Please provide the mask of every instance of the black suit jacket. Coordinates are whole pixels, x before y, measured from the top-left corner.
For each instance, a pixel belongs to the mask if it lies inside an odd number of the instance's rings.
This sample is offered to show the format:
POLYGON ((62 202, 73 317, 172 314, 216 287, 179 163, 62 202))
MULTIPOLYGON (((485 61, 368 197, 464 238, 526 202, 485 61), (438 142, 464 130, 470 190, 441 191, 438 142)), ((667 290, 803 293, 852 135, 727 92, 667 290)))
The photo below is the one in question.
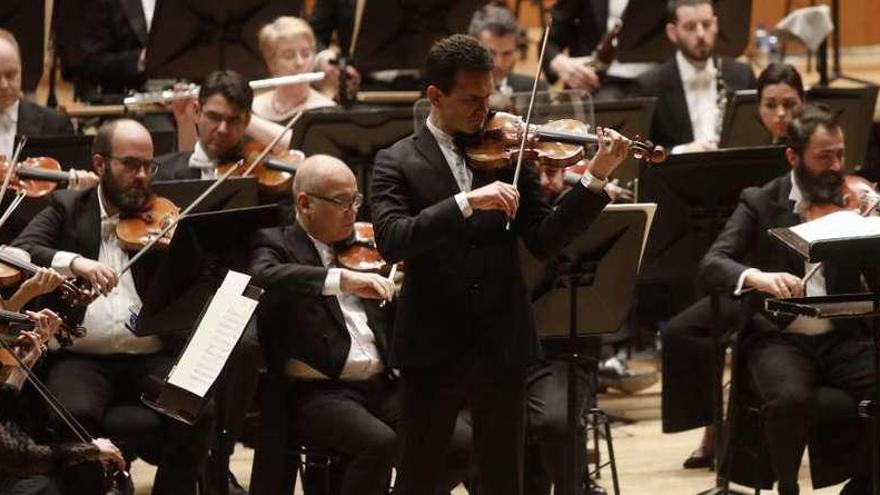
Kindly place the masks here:
MULTIPOLYGON (((521 237, 531 252, 539 257, 550 257, 590 225, 609 201, 608 195, 591 192, 577 184, 554 212, 543 197, 534 168, 530 164, 524 165, 518 186, 521 196, 518 214, 509 231, 505 229, 506 220, 500 212, 476 212, 466 221, 453 197, 459 189, 435 139, 426 127, 419 133, 403 139, 377 154, 372 186, 372 214, 378 246, 383 258, 391 262, 405 260, 405 273, 392 342, 392 366, 415 367, 479 362, 489 366, 521 365, 538 357, 538 346, 528 292, 521 274, 517 236, 521 237)), ((514 171, 510 170, 496 176, 474 173, 474 190, 496 179, 510 181, 514 171)))
POLYGON ((315 0, 309 20, 310 25, 314 31, 317 41, 317 52, 327 48, 332 42, 334 33, 336 34, 341 51, 344 56, 348 56, 350 46, 353 33, 355 6, 355 0, 315 0))
POLYGON ((184 151, 160 156, 155 159, 159 164, 159 169, 154 179, 163 181, 174 180, 201 179, 201 173, 199 169, 189 167, 189 162, 193 152, 191 151, 184 151))
MULTIPOLYGON (((667 148, 677 145, 692 142, 694 136, 681 77, 675 56, 663 64, 647 72, 638 78, 639 91, 642 95, 657 97, 652 127, 652 141, 667 148)), ((745 89, 752 89, 756 87, 756 80, 750 67, 725 57, 722 61, 722 77, 729 92, 745 89)))
MULTIPOLYGON (((295 358, 306 363, 327 376, 336 379, 341 373, 351 346, 351 341, 337 297, 321 295, 328 270, 323 265, 312 241, 297 221, 289 225, 258 231, 253 241, 250 270, 255 284, 265 289, 259 308, 258 327, 261 343, 270 366, 280 372, 288 359, 295 358)), ((381 357, 387 363, 386 317, 376 301, 363 299, 362 302, 381 357)))
MULTIPOLYGON (((49 197, 49 205, 36 216, 13 242, 14 246, 19 247, 30 253, 33 263, 39 266, 51 266, 52 260, 58 251, 73 252, 94 260, 98 259, 101 240, 101 223, 97 187, 84 191, 58 190, 49 197)), ((132 266, 132 274, 138 294, 143 298, 149 289, 152 276, 156 271, 163 255, 155 250, 146 255, 132 266)), ((77 324, 82 322, 85 312, 85 307, 70 308, 58 298, 53 297, 48 300, 50 307, 59 308, 70 316, 71 322, 77 324)))
POLYGON ((80 80, 81 94, 88 95, 99 85, 102 94, 125 94, 129 89, 140 90, 146 78, 144 73, 138 71, 137 64, 141 52, 146 46, 148 33, 141 0, 97 0, 82 13, 86 27, 82 41, 83 62, 80 80))
MULTIPOLYGON (((771 238, 767 232, 769 228, 794 226, 802 221, 792 210, 795 203, 788 198, 793 184, 789 173, 760 187, 747 188, 741 194, 739 204, 722 231, 701 262, 701 279, 708 288, 732 293, 740 275, 747 268, 754 267, 766 272, 788 272, 801 278, 804 274, 804 262, 796 253, 771 238)), ((862 266, 826 262, 823 269, 828 294, 860 292, 865 289, 861 283, 862 266)), ((751 290, 744 301, 744 322, 749 324, 756 313, 765 315, 765 320, 784 327, 792 318, 776 317, 764 311, 764 301, 768 295, 751 290)), ((833 320, 836 327, 852 320, 833 320)))
POLYGON ((64 115, 53 109, 43 107, 27 100, 21 99, 19 104, 19 108, 17 128, 17 135, 21 136, 36 137, 59 136, 68 136, 74 134, 74 130, 70 120, 64 115))

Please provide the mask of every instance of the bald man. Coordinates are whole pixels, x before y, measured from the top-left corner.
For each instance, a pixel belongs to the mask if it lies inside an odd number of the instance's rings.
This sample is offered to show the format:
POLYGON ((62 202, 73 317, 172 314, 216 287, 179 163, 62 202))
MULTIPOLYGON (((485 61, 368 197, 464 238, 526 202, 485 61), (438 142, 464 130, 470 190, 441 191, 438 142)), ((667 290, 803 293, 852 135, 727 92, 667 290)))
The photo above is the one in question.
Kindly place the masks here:
MULTIPOLYGON (((139 446, 156 438, 162 438, 152 494, 196 494, 196 481, 207 453, 208 418, 191 427, 145 408, 130 408, 114 422, 106 421, 105 414, 112 405, 139 403, 140 395, 152 384, 150 376, 163 378, 176 358, 175 349, 168 348, 157 336, 140 337, 128 330, 126 323, 139 312, 142 301, 163 254, 153 250, 122 275, 117 275, 130 258, 119 246, 114 227, 121 214, 140 210, 151 194, 150 183, 158 168, 153 159, 153 144, 149 131, 136 121, 124 119, 104 123, 98 131, 92 146, 92 164, 100 179, 98 187, 82 191, 58 190, 50 197, 49 205, 31 221, 13 244, 28 251, 37 266, 50 266, 66 275, 75 275, 87 280, 103 295, 86 307, 69 311, 73 324, 81 324, 88 333, 51 359, 47 379, 49 389, 80 423, 94 436, 111 436, 131 456, 140 454, 139 446)), ((103 472, 78 472, 76 493, 93 493, 84 487, 102 480, 103 472)), ((56 310, 62 302, 50 301, 56 310)))
MULTIPOLYGON (((379 302, 393 300, 396 286, 380 274, 357 272, 335 266, 335 248, 352 236, 355 219, 362 200, 355 177, 346 164, 330 156, 316 155, 306 159, 298 169, 293 186, 296 221, 289 225, 258 231, 253 246, 251 268, 255 283, 266 290, 259 307, 258 326, 261 342, 270 370, 287 381, 293 395, 290 428, 309 445, 330 448, 350 459, 342 473, 340 494, 386 494, 395 452, 398 415, 396 378, 387 367, 388 316, 379 302)), ((445 491, 465 477, 471 431, 459 418, 453 445, 450 449, 448 486, 436 487, 435 492, 445 491)), ((280 493, 276 486, 255 491, 251 493, 280 493)))

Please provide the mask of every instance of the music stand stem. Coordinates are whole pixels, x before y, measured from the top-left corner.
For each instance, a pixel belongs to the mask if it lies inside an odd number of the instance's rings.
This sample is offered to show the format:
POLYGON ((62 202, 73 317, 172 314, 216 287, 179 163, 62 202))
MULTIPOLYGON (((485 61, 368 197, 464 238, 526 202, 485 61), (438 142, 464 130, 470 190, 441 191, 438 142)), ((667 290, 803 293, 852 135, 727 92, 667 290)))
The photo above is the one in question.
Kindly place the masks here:
POLYGON ((828 42, 827 38, 822 42, 818 50, 817 57, 817 67, 820 78, 819 85, 828 86, 831 82, 841 79, 865 85, 875 85, 873 82, 843 74, 841 64, 841 47, 840 0, 832 0, 831 7, 832 23, 834 27, 831 35, 833 43, 832 56, 833 67, 831 76, 829 78, 828 57, 828 42))

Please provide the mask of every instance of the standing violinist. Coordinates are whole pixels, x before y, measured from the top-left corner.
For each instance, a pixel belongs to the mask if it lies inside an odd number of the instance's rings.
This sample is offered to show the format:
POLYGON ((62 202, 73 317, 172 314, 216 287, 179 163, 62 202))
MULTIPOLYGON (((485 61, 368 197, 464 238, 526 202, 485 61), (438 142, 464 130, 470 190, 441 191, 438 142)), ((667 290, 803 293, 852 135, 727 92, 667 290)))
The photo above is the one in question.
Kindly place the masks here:
MULTIPOLYGON (((739 204, 701 263, 701 277, 707 287, 737 295, 744 294, 742 315, 745 327, 739 338, 746 365, 747 386, 761 398, 765 439, 780 495, 796 495, 798 491, 798 471, 811 429, 817 389, 822 386, 837 388, 852 396, 856 403, 872 396, 875 383, 872 342, 862 319, 824 320, 802 317, 777 316, 764 310, 764 299, 864 292, 863 275, 870 276, 872 270, 847 262, 826 262, 805 284, 802 279, 811 266, 786 247, 770 238, 767 233, 768 228, 789 227, 801 223, 812 205, 829 203, 839 196, 844 179, 844 134, 836 116, 826 106, 810 106, 788 126, 786 157, 792 171, 761 186, 742 191, 739 204)), ((834 447, 833 457, 820 462, 814 457, 811 467, 818 476, 832 484, 852 478, 841 494, 871 494, 869 434, 863 434, 849 440, 836 429, 827 431, 818 436, 834 447)), ((859 428, 864 425, 853 418, 842 423, 843 427, 859 428)), ((811 456, 819 451, 832 452, 811 445, 811 456)))
MULTIPOLYGON (((154 383, 152 377, 163 378, 174 362, 176 349, 157 336, 138 337, 128 329, 127 323, 139 312, 144 294, 161 258, 161 253, 149 253, 128 271, 118 274, 130 257, 119 245, 115 227, 121 216, 139 212, 151 198, 150 183, 158 167, 154 161, 152 139, 146 128, 132 119, 108 121, 99 128, 92 146, 92 164, 101 179, 98 187, 85 191, 57 190, 50 198, 48 206, 35 217, 14 243, 30 253, 35 264, 52 267, 66 275, 76 275, 88 281, 101 295, 86 307, 72 313, 72 324, 81 324, 88 334, 54 355, 47 371, 47 387, 86 429, 96 435, 114 434, 129 455, 137 453, 144 444, 162 438, 161 445, 150 445, 158 450, 158 468, 153 487, 153 494, 193 494, 207 451, 208 432, 212 418, 208 413, 192 427, 142 407, 118 413, 126 431, 110 432, 115 423, 105 423, 105 413, 114 405, 139 401, 141 394, 154 383), (159 425, 162 434, 157 435, 154 425, 159 425)), ((103 474, 85 465, 76 475, 86 479, 100 478, 103 474)))
MULTIPOLYGON (((298 168, 293 187, 296 216, 294 223, 260 231, 254 239, 251 266, 254 282, 266 290, 259 308, 259 333, 270 371, 287 380, 291 431, 309 446, 318 446, 342 454, 347 460, 340 481, 342 495, 377 495, 386 494, 395 457, 400 410, 398 380, 388 365, 389 313, 379 302, 392 300, 396 289, 393 282, 378 273, 363 273, 339 266, 334 256, 343 249, 339 244, 353 235, 354 223, 362 198, 354 175, 344 162, 326 155, 312 155, 298 168)), ((419 487, 420 494, 445 493, 467 477, 471 430, 460 418, 456 423, 448 453, 440 456, 449 460, 448 471, 437 465, 438 480, 419 487)), ((266 479, 254 480, 251 489, 261 483, 259 493, 278 493, 279 487, 265 485, 266 479)))
POLYGON ((519 263, 517 238, 522 238, 531 252, 542 258, 552 256, 591 224, 610 200, 603 190, 608 177, 627 154, 626 142, 613 131, 600 130, 603 141, 591 167, 554 210, 543 198, 535 169, 526 162, 516 187, 511 184, 513 168, 494 173, 469 169, 457 141, 460 134, 476 134, 486 125, 489 98, 494 89, 491 57, 478 40, 466 35, 454 35, 436 42, 427 56, 425 76, 431 109, 425 128, 377 154, 373 178, 372 210, 378 248, 388 262, 405 261, 406 269, 391 346, 391 365, 401 369, 402 458, 394 491, 406 495, 421 493, 422 486, 435 486, 458 412, 467 400, 472 412, 480 494, 522 494, 523 477, 525 366, 539 357, 539 346, 519 263))

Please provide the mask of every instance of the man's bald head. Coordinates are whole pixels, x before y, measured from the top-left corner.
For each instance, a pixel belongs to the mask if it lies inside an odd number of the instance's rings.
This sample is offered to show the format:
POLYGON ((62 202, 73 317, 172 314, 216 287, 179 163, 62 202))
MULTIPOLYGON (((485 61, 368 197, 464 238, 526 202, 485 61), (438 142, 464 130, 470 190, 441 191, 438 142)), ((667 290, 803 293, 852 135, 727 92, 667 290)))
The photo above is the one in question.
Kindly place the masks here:
POLYGON ((8 31, 0 28, 0 110, 6 109, 17 101, 21 96, 21 71, 22 73, 20 54, 18 45, 13 35, 8 31))
POLYGON ((311 155, 299 165, 293 183, 293 193, 295 198, 302 192, 320 194, 326 194, 328 189, 332 189, 335 184, 346 184, 356 181, 355 177, 348 166, 341 160, 331 155, 311 155))

